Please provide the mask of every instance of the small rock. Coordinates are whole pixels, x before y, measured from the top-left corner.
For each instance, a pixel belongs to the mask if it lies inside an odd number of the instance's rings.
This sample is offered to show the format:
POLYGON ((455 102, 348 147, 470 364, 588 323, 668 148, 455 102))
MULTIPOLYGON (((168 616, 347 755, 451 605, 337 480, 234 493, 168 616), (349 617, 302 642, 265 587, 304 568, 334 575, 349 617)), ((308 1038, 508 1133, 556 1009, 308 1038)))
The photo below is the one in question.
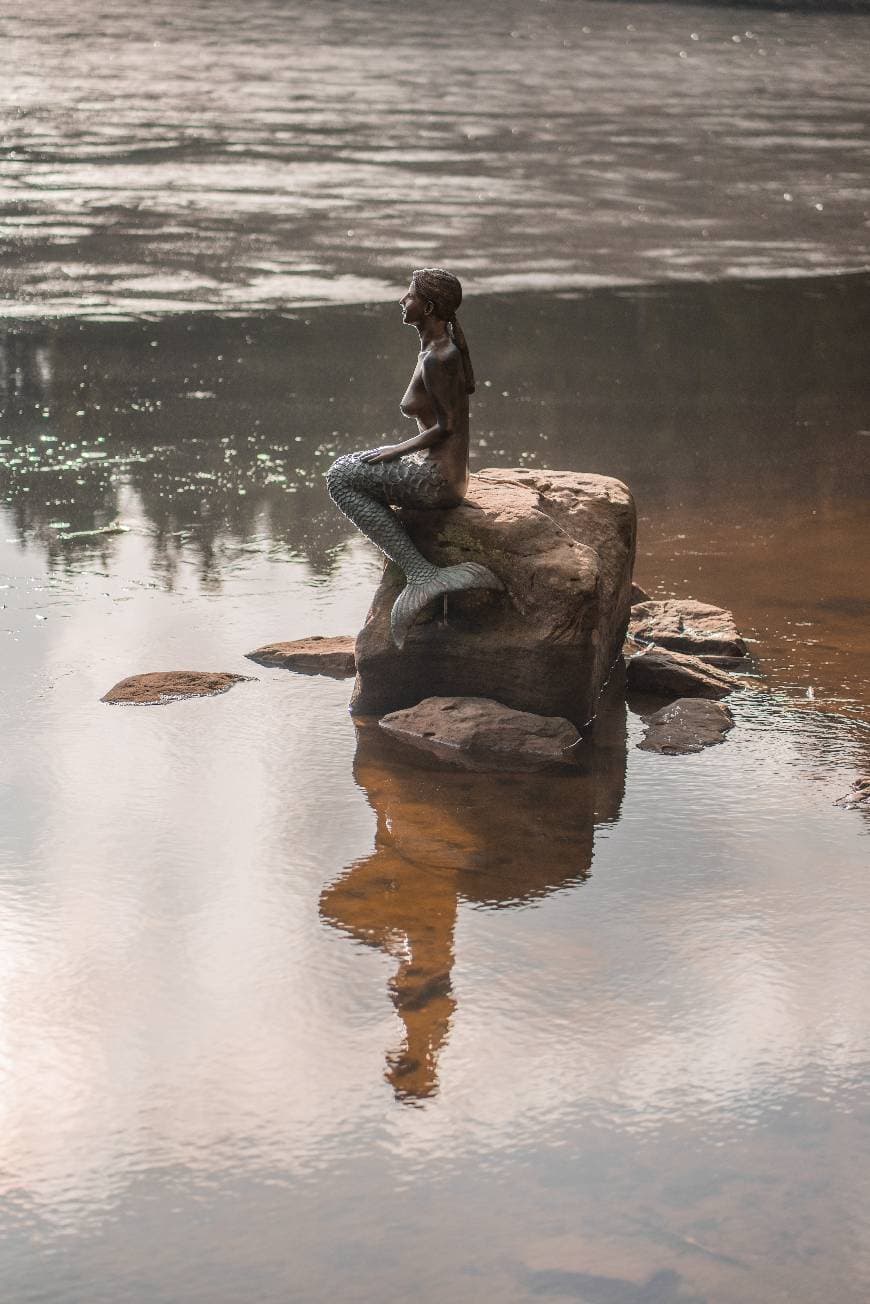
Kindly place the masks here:
POLYGON ((284 668, 306 674, 325 675, 337 678, 347 678, 356 674, 354 646, 356 641, 350 636, 327 637, 313 636, 303 639, 266 645, 246 655, 248 659, 264 666, 284 668))
POLYGON ((632 581, 630 592, 630 604, 633 606, 639 603, 649 601, 651 596, 640 586, 632 581))
POLYGON ((640 692, 675 697, 721 698, 743 687, 740 680, 724 671, 709 665, 697 657, 661 649, 653 646, 627 657, 627 688, 640 692))
POLYGON ((834 802, 836 806, 844 808, 863 808, 870 809, 870 777, 860 777, 853 783, 849 792, 834 802))
POLYGON ((573 763, 573 759, 568 750, 580 741, 580 734, 568 720, 515 710, 490 699, 479 697, 430 697, 410 708, 388 714, 380 720, 380 727, 393 737, 435 756, 450 765, 477 769, 528 770, 573 763))
POLYGON ((729 661, 747 656, 747 648, 736 627, 732 613, 724 609, 688 599, 639 602, 631 608, 629 635, 643 643, 652 643, 671 650, 699 656, 706 660, 723 658, 729 661))
POLYGON ((733 716, 724 704, 697 698, 682 698, 657 711, 649 718, 647 733, 639 748, 669 755, 678 755, 698 752, 704 748, 724 741, 724 734, 733 727, 733 716))
POLYGON ((216 695, 228 691, 235 683, 249 681, 252 677, 223 672, 176 671, 147 673, 126 678, 120 681, 100 699, 105 703, 161 704, 186 698, 216 695))

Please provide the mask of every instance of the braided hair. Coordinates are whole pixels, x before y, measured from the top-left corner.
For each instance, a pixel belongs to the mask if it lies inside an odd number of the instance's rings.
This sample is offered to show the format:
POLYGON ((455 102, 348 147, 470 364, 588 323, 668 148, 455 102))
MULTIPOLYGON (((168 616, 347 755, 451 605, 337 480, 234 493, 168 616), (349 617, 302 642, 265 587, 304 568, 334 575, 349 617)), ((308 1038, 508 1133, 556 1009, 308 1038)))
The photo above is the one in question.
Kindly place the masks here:
POLYGON ((448 330, 461 356, 467 394, 475 391, 475 380, 469 352, 464 333, 456 317, 456 313, 462 301, 462 287, 457 277, 442 268, 416 269, 412 274, 412 282, 417 292, 424 301, 433 303, 437 316, 448 324, 448 330))

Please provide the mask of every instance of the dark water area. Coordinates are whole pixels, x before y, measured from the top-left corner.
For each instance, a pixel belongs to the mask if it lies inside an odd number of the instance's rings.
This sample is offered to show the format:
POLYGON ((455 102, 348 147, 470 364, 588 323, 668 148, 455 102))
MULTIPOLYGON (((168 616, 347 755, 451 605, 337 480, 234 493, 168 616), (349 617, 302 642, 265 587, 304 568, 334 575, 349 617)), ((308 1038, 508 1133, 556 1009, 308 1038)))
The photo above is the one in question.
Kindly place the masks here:
MULTIPOLYGON (((659 596, 684 595, 729 605, 753 643, 765 682, 797 698, 867 719, 870 688, 868 481, 870 442, 870 279, 858 277, 642 288, 553 296, 518 295, 470 300, 464 313, 480 380, 473 411, 472 465, 542 465, 616 475, 632 487, 641 514, 637 579, 659 596)), ((348 530, 324 494, 322 476, 335 455, 393 437, 403 424, 394 399, 403 392, 408 359, 395 307, 331 307, 308 316, 202 321, 196 318, 107 325, 62 322, 7 330, 1 349, 6 401, 0 485, 13 537, 39 550, 58 583, 99 550, 110 568, 118 536, 91 533, 121 524, 140 535, 163 582, 170 586, 179 566, 192 566, 218 592, 224 563, 241 548, 302 562, 325 581, 335 570, 348 530)))
POLYGON ((112 317, 196 310, 247 313, 301 303, 389 300, 412 266, 448 264, 475 292, 860 270, 870 265, 870 136, 866 87, 870 30, 862 14, 772 11, 725 6, 637 5, 598 0, 507 0, 497 5, 445 0, 437 12, 381 0, 304 4, 294 0, 251 0, 243 12, 225 0, 154 1, 146 14, 126 4, 37 0, 26 7, 0 3, 4 75, 0 90, 0 247, 4 259, 0 303, 4 315, 112 317))

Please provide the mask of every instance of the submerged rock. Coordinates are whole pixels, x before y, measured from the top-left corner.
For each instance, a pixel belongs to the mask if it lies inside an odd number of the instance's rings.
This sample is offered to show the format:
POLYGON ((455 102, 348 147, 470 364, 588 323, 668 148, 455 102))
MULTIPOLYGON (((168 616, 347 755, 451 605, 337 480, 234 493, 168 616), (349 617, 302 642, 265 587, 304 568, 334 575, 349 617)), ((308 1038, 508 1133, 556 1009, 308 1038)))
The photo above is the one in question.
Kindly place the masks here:
POLYGON ((109 703, 160 704, 187 698, 216 695, 227 691, 236 683, 249 681, 253 677, 223 672, 175 671, 147 673, 126 678, 119 682, 102 697, 101 701, 109 703))
POLYGON ((388 714, 380 720, 380 727, 392 737, 437 757, 449 765, 479 769, 528 770, 574 763, 570 751, 581 740, 578 731, 568 720, 514 710, 490 699, 478 697, 430 697, 410 708, 388 714))
POLYGON ((720 698, 744 687, 739 679, 723 670, 710 665, 697 657, 650 646, 626 658, 628 689, 662 696, 685 697, 720 698))
POLYGON ((678 755, 698 752, 707 747, 724 741, 724 736, 733 726, 733 716, 725 704, 698 698, 684 698, 667 705, 649 718, 646 736, 638 748, 670 755, 678 755))
POLYGON ((356 645, 357 680, 351 703, 353 713, 377 715, 406 708, 430 696, 490 697, 518 710, 565 718, 583 726, 594 713, 596 700, 620 651, 628 619, 636 521, 632 495, 622 483, 602 476, 520 469, 495 469, 472 476, 467 496, 460 506, 450 510, 401 512, 402 520, 423 555, 442 566, 473 560, 488 566, 506 586, 502 593, 477 591, 450 596, 445 624, 440 601, 412 627, 400 652, 390 635, 390 610, 404 582, 398 568, 388 563, 356 645))
POLYGON ((641 642, 700 657, 707 661, 722 660, 729 662, 746 657, 747 648, 737 629, 731 612, 721 608, 689 599, 671 599, 660 601, 646 601, 632 605, 629 632, 631 636, 641 642))
POLYGON ((321 635, 303 639, 266 645, 246 655, 248 659, 266 667, 280 667, 302 673, 330 676, 336 678, 346 678, 355 675, 354 639, 349 636, 325 637, 321 635))

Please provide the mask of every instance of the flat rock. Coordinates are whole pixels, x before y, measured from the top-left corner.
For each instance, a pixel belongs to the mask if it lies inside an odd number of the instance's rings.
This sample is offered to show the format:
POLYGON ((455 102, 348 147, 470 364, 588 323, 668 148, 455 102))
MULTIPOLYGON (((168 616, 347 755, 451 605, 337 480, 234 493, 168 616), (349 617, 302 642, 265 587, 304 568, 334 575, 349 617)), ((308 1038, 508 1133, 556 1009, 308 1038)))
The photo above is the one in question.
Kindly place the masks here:
POLYGON ((432 696, 489 697, 524 712, 564 718, 581 727, 594 715, 597 697, 620 653, 629 615, 631 575, 635 549, 636 513, 631 493, 621 482, 599 475, 520 469, 489 469, 471 477, 467 498, 453 510, 400 512, 404 524, 422 553, 439 566, 474 560, 488 566, 506 586, 504 592, 471 592, 450 595, 446 623, 442 619, 442 603, 435 604, 412 626, 401 652, 393 644, 388 616, 405 580, 397 567, 388 563, 356 645, 357 680, 350 705, 353 713, 378 715, 406 708, 432 696))
POLYGON ((392 737, 437 757, 450 765, 477 769, 532 770, 574 763, 568 750, 580 741, 580 733, 567 719, 514 710, 490 699, 478 697, 430 697, 410 708, 388 714, 380 720, 380 727, 392 737))
POLYGON ((715 658, 730 662, 747 656, 747 648, 736 627, 732 613, 724 609, 689 599, 670 599, 661 601, 651 600, 634 604, 631 609, 629 634, 642 643, 651 643, 670 650, 703 657, 706 661, 715 658))
POLYGON ((348 636, 326 637, 320 635, 303 639, 265 645, 246 655, 248 659, 266 667, 280 667, 302 673, 344 678, 353 676, 356 671, 354 649, 355 639, 348 636))
POLYGON ((626 658, 628 688, 635 691, 663 696, 682 697, 722 698, 743 686, 739 679, 723 670, 710 665, 699 658, 650 646, 626 658))
POLYGON ((249 681, 252 677, 224 672, 173 671, 148 673, 128 677, 119 682, 102 697, 101 701, 109 703, 161 704, 186 698, 216 695, 227 691, 236 683, 249 681))
POLYGON ((638 748, 670 755, 694 753, 723 741, 725 733, 733 727, 733 716, 725 704, 698 698, 682 698, 664 707, 649 718, 647 732, 638 748))

